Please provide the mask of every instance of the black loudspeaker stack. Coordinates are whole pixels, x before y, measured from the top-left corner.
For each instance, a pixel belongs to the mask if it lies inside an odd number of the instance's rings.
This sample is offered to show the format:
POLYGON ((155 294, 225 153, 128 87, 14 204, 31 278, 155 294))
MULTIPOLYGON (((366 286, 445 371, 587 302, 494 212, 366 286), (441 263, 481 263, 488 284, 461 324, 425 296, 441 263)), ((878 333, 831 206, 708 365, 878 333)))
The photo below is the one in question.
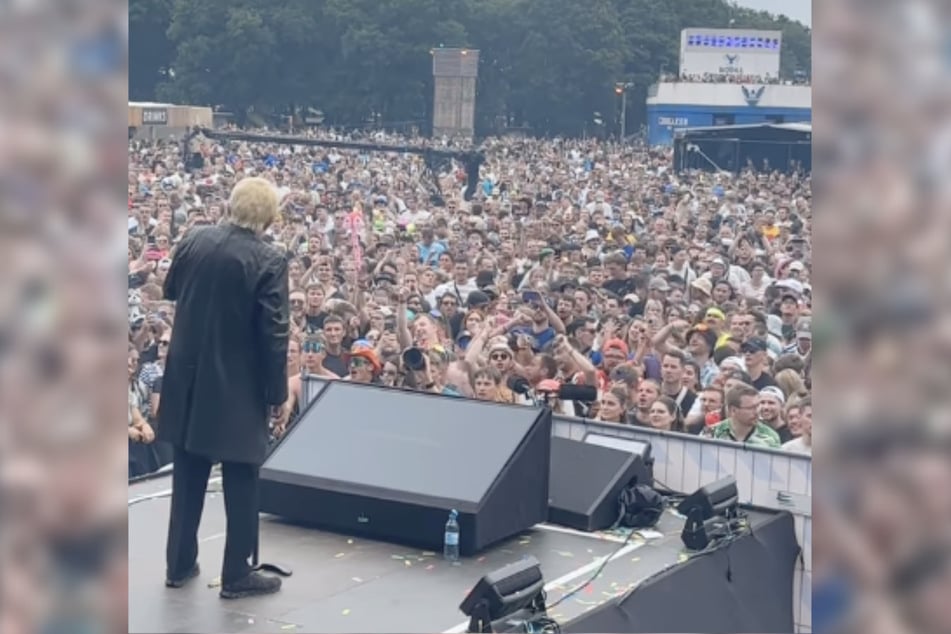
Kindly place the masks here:
POLYGON ((625 451, 588 443, 555 437, 552 441, 549 483, 549 522, 583 531, 597 531, 609 528, 618 520, 619 507, 618 498, 621 491, 634 483, 652 486, 652 473, 639 455, 625 451))
POLYGON ((336 531, 436 550, 442 549, 445 525, 451 509, 459 511, 460 553, 467 557, 546 520, 548 514, 551 414, 548 410, 491 403, 334 381, 318 394, 261 467, 261 511, 336 531))

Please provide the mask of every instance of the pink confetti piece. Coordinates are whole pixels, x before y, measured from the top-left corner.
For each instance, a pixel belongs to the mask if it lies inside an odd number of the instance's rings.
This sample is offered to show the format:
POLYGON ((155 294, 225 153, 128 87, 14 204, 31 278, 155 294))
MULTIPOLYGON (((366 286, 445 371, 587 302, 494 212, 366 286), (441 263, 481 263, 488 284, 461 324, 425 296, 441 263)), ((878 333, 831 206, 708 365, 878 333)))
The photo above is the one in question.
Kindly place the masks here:
POLYGON ((425 567, 425 570, 432 570, 436 567, 432 564, 430 564, 425 567))
POLYGON ((483 562, 485 560, 485 556, 484 556, 477 558, 477 562, 483 562))
POLYGON ((593 594, 594 592, 593 585, 589 584, 584 587, 583 593, 588 594, 593 594))

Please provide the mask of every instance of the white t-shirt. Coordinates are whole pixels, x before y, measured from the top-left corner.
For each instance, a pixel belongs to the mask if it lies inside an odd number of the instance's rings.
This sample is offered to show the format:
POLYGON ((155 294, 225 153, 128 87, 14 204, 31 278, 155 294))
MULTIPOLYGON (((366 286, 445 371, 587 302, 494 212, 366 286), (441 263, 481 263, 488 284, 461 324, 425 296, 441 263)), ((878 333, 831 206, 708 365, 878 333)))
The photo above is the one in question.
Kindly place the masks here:
POLYGON ((437 286, 434 290, 433 297, 437 300, 447 293, 458 298, 460 304, 464 306, 469 294, 473 291, 478 290, 477 286, 474 279, 470 279, 465 284, 456 284, 453 280, 437 286))
POLYGON ((783 444, 782 449, 793 452, 802 453, 811 455, 811 446, 805 444, 803 437, 798 437, 783 444))

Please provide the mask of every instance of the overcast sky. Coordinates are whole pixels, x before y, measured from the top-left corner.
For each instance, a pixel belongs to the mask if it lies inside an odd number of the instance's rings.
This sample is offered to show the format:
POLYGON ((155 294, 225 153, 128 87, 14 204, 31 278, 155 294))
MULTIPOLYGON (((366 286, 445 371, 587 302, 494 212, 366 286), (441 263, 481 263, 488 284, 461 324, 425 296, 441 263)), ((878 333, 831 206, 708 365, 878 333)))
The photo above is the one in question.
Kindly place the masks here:
POLYGON ((784 14, 791 19, 799 21, 811 28, 811 12, 812 4, 811 0, 737 0, 737 4, 741 6, 757 10, 764 10, 774 14, 784 14))

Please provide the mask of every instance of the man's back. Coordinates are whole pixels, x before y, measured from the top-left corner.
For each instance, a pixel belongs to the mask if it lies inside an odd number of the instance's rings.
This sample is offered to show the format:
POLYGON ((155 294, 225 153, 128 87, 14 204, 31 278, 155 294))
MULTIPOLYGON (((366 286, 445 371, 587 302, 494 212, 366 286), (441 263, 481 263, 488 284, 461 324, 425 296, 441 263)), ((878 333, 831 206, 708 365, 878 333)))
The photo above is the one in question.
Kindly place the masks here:
POLYGON ((177 302, 175 324, 169 351, 160 412, 160 436, 193 452, 220 459, 255 462, 263 458, 267 432, 268 406, 282 403, 287 397, 286 359, 288 332, 287 266, 286 259, 246 229, 228 225, 196 230, 187 236, 176 251, 164 287, 166 298, 177 302))

